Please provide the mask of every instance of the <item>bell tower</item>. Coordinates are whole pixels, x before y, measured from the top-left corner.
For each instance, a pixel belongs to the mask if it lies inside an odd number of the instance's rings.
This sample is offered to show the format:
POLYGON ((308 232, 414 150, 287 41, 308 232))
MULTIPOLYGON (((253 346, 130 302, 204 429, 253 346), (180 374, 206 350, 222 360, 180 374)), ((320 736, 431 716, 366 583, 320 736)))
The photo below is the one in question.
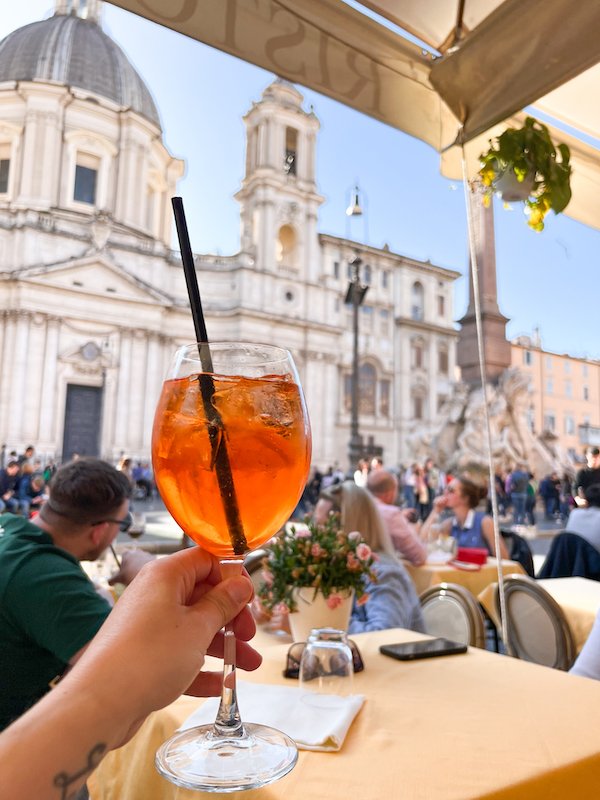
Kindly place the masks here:
POLYGON ((255 270, 297 278, 301 281, 315 281, 318 275, 319 257, 317 226, 318 208, 324 199, 316 192, 315 168, 316 137, 320 124, 312 110, 307 112, 302 108, 303 96, 293 85, 281 79, 276 79, 263 93, 261 100, 254 104, 244 118, 246 129, 246 156, 245 177, 235 198, 241 203, 241 250, 254 256, 255 270))

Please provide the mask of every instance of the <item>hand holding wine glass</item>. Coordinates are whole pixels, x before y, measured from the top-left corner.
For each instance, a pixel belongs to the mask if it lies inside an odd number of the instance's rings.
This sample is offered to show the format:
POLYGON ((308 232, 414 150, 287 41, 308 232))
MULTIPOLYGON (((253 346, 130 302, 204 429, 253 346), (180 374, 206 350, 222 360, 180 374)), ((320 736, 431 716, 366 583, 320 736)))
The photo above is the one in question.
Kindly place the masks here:
MULTIPOLYGON (((153 461, 156 484, 168 509, 182 529, 204 549, 219 557, 223 570, 240 570, 244 553, 265 543, 288 519, 304 488, 310 464, 310 433, 304 400, 290 353, 275 346, 241 343, 210 343, 211 373, 206 373, 196 344, 178 349, 157 408, 153 432, 153 461)), ((232 631, 225 630, 223 695, 215 724, 183 732, 162 746, 157 755, 158 771, 179 785, 207 790, 245 789, 260 786, 285 775, 298 759, 295 745, 286 735, 265 726, 242 723, 237 706, 235 686, 235 639, 232 631)))

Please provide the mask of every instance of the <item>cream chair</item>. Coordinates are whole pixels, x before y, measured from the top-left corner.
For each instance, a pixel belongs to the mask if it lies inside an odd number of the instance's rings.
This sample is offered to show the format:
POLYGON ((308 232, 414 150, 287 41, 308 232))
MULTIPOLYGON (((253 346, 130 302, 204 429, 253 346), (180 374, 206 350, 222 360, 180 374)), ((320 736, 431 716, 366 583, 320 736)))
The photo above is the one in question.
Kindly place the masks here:
MULTIPOLYGON (((572 633, 564 613, 553 597, 534 580, 523 575, 509 575, 504 578, 508 635, 510 652, 518 658, 538 664, 562 670, 568 670, 574 661, 576 654, 572 633)), ((496 587, 494 598, 496 613, 500 619, 500 595, 496 587)))
POLYGON ((441 583, 430 587, 420 595, 420 601, 426 626, 427 633, 481 648, 485 647, 485 626, 483 614, 476 600, 467 589, 459 585, 450 583, 441 583))

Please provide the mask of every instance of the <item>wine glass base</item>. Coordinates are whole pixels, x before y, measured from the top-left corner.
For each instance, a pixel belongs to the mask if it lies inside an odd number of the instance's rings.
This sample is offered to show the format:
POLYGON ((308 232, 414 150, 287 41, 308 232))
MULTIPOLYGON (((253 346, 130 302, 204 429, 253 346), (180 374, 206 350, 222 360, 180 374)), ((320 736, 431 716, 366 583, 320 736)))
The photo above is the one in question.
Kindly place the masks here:
POLYGON ((162 745, 156 753, 155 764, 160 774, 173 783, 182 787, 209 792, 230 792, 256 788, 274 782, 289 773, 297 762, 298 752, 294 741, 282 732, 270 727, 250 723, 244 725, 245 737, 220 738, 214 735, 213 725, 204 725, 178 733, 162 745))

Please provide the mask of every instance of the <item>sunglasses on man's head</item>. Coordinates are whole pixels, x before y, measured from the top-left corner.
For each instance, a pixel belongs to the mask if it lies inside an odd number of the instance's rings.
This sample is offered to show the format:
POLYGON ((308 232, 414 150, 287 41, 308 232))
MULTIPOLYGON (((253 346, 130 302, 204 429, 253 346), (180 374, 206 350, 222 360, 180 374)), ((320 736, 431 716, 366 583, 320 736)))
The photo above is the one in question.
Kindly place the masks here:
MULTIPOLYGON (((298 679, 299 677, 301 659, 307 642, 296 642, 290 646, 287 654, 286 667, 283 672, 284 677, 289 678, 298 679)), ((354 673, 356 673, 364 670, 364 664, 362 657, 356 644, 353 640, 348 639, 348 644, 352 653, 354 673)))

